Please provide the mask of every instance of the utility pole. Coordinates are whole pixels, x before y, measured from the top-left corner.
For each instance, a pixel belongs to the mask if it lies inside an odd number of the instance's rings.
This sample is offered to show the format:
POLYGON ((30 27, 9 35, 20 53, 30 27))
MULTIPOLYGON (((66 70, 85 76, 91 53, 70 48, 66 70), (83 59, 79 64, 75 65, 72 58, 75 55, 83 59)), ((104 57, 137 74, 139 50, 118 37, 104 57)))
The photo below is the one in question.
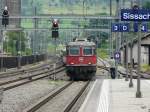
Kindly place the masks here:
MULTIPOLYGON (((1 50, 2 50, 3 43, 2 45, 3 42, 2 39, 3 41, 2 28, 2 24, 0 24, 0 36, 1 46, 1 50)), ((3 68, 3 60, 1 58, 1 72, 3 68)), ((1 1, 0 5, 1 3, 0 7, 1 12, 2 10, 2 2, 4 1, 1 0, 1 1)), ((0 23, 2 23, 1 19, 0 18, 0 23)), ((1 15, 2 15, 2 14, 1 13, 1 15)), ((2 53, 3 52, 1 52, 1 53, 2 53)))
POLYGON ((19 36, 19 43, 18 47, 19 45, 18 58, 18 69, 22 68, 21 67, 21 56, 22 52, 20 51, 22 50, 21 47, 22 49, 21 45, 22 47, 21 43, 21 39, 22 41, 21 36, 21 31, 20 29, 19 36))
MULTIPOLYGON (((126 58, 125 53, 125 42, 124 33, 122 32, 121 34, 123 47, 123 66, 125 69, 126 65, 125 67, 126 64, 125 59, 126 61, 125 56, 126 58)), ((125 7, 125 0, 123 0, 122 3, 122 7, 125 8, 124 5, 125 7)))
POLYGON ((85 13, 84 12, 85 0, 83 0, 83 17, 85 13))
MULTIPOLYGON (((138 74, 137 81, 137 85, 136 98, 141 98, 142 97, 141 88, 141 81, 140 83, 141 77, 140 71, 141 65, 140 67, 141 61, 141 22, 140 22, 135 23, 139 25, 137 25, 138 27, 138 34, 137 32, 138 38, 138 55, 137 53, 138 57, 138 61, 137 74, 138 74)), ((141 1, 139 0, 132 0, 132 8, 138 11, 141 7, 141 3, 140 5, 141 1)))
MULTIPOLYGON (((34 32, 34 41, 36 44, 37 33, 36 29, 34 32)), ((37 29, 37 19, 35 17, 34 22, 34 28, 37 29)), ((36 16, 37 10, 36 6, 35 8, 34 6, 34 16, 36 16)), ((36 53, 36 45, 34 43, 34 49, 36 53)))
MULTIPOLYGON (((114 51, 119 52, 119 40, 120 36, 119 38, 120 34, 121 33, 117 32, 119 33, 115 32, 116 42, 116 50, 114 51)), ((116 10, 116 14, 117 20, 115 21, 119 22, 119 15, 120 17, 119 12, 120 9, 119 2, 120 4, 119 0, 116 0, 117 5, 115 6, 117 7, 116 10)), ((118 78, 118 59, 115 60, 116 64, 116 73, 115 73, 118 78)))
POLYGON ((109 3, 110 7, 110 16, 112 16, 112 0, 110 0, 110 5, 109 3))
MULTIPOLYGON (((36 62, 37 49, 37 45, 35 44, 37 41, 36 42, 37 38, 37 30, 34 31, 33 42, 33 50, 34 58, 34 62, 36 62)), ((35 17, 34 22, 34 28, 37 29, 37 19, 35 17)), ((37 9, 35 5, 34 7, 34 16, 38 15, 37 14, 37 9)))
MULTIPOLYGON (((0 30, 0 34, 1 42, 1 71, 3 71, 3 32, 4 31, 0 30)), ((1 26, 1 28, 2 28, 2 27, 1 26)))
MULTIPOLYGON (((124 57, 125 61, 124 62, 126 63, 124 63, 126 70, 126 72, 125 81, 128 81, 128 71, 129 73, 128 66, 128 37, 124 35, 126 34, 124 33, 123 31, 121 35, 123 38, 125 39, 123 39, 125 43, 125 48, 124 53, 125 59, 124 57)), ((125 5, 125 0, 123 0, 122 5, 124 9, 125 7, 124 8, 125 5)))
MULTIPOLYGON (((125 59, 126 63, 125 61, 126 70, 126 74, 125 81, 128 81, 128 37, 123 35, 125 39, 125 53, 126 51, 125 55, 126 59, 125 57, 126 61, 125 59)), ((123 34, 124 34, 124 33, 123 32, 123 34)))
MULTIPOLYGON (((138 57, 138 61, 137 74, 138 74, 137 81, 137 85, 136 98, 141 98, 142 97, 141 88, 141 80, 140 82, 141 78, 140 69, 141 68, 140 63, 141 65, 141 22, 136 23, 138 24, 138 55, 137 53, 138 57)), ((141 1, 139 0, 135 1, 132 1, 133 3, 132 2, 133 8, 139 10, 137 9, 141 8, 141 3, 140 5, 141 1)))
POLYGON ((133 68, 133 41, 131 41, 130 44, 130 78, 129 87, 133 87, 133 80, 132 82, 133 76, 132 70, 133 68))
POLYGON ((141 25, 139 22, 139 26, 138 30, 139 28, 138 37, 138 65, 137 72, 138 76, 137 81, 137 87, 136 98, 141 98, 142 97, 140 89, 141 88, 141 84, 140 80, 141 76, 140 71, 141 65, 140 67, 141 61, 141 34, 140 27, 141 29, 141 25))
MULTIPOLYGON (((110 57, 114 56, 113 55, 113 46, 112 33, 110 28, 110 38, 109 40, 110 44, 110 57)), ((110 0, 110 16, 112 16, 112 0, 110 0)), ((111 27, 112 22, 112 18, 110 21, 110 27, 111 27)))
MULTIPOLYGON (((3 52, 3 37, 2 24, 0 24, 0 34, 1 48, 1 55, 3 52)), ((3 71, 3 56, 2 54, 1 63, 1 71, 3 71)), ((4 3, 3 0, 1 0, 1 1, 0 5, 1 3, 0 10, 2 11, 4 3)), ((2 23, 2 19, 0 19, 1 20, 0 23, 2 23)), ((2 13, 1 14, 2 16, 2 13)))
MULTIPOLYGON (((132 73, 133 67, 133 63, 134 65, 133 60, 133 39, 130 43, 130 78, 129 87, 132 88, 133 86, 133 80, 132 82, 133 76, 133 71, 132 73)), ((131 9, 133 6, 133 4, 131 0, 131 9)))

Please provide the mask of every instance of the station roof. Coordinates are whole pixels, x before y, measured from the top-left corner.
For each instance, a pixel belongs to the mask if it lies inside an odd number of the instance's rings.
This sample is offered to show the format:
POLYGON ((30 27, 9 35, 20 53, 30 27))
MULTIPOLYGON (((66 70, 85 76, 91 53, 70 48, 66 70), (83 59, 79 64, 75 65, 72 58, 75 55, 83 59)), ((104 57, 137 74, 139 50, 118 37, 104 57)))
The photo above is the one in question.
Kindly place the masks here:
MULTIPOLYGON (((150 33, 147 34, 141 37, 141 41, 145 39, 150 38, 150 33)), ((137 43, 138 41, 137 37, 136 39, 132 40, 133 43, 132 44, 133 45, 137 43)), ((126 44, 123 44, 120 49, 123 49, 124 46, 126 46, 126 44)), ((132 42, 128 42, 128 45, 131 45, 131 43, 132 42)))

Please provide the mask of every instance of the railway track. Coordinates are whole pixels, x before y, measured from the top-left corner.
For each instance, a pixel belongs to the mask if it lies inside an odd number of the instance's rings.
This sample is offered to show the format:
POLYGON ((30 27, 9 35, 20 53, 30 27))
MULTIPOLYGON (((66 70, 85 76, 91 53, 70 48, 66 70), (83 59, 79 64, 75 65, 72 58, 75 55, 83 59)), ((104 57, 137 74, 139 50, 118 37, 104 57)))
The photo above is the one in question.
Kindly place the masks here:
MULTIPOLYGON (((105 69, 103 70, 110 71, 109 68, 110 67, 107 67, 103 60, 99 58, 97 59, 103 63, 103 67, 102 64, 100 67, 98 64, 98 68, 105 69)), ((146 79, 150 79, 150 75, 149 75, 145 73, 141 73, 143 72, 139 73, 141 74, 141 78, 146 79)), ((135 80, 138 76, 137 73, 138 72, 134 70, 132 71, 133 73, 133 77, 135 80)), ((118 70, 119 75, 120 74, 124 77, 126 77, 126 73, 125 73, 120 70, 118 70)), ((130 76, 130 74, 127 75, 130 76)))
POLYGON ((34 104, 30 107, 24 110, 23 112, 34 112, 39 109, 39 108, 45 104, 50 100, 60 93, 73 83, 74 82, 71 82, 69 83, 55 91, 54 93, 51 93, 45 97, 35 104, 34 104))
POLYGON ((98 64, 98 68, 105 69, 103 70, 109 71, 109 67, 105 62, 103 59, 99 58, 98 57, 98 64), (101 64, 99 64, 99 63, 103 63, 101 64))
MULTIPOLYGON (((74 84, 76 82, 69 82, 69 83, 62 87, 52 93, 51 93, 45 97, 41 99, 36 103, 24 110, 23 112, 35 112, 35 111, 39 112, 38 110, 42 107, 46 105, 46 104, 52 100, 55 100, 53 99, 57 100, 57 99, 56 97, 63 93, 63 91, 67 90, 70 86, 74 84)), ((73 100, 67 102, 71 102, 68 104, 66 104, 65 108, 60 110, 63 112, 69 112, 80 97, 87 87, 89 85, 90 81, 89 81, 84 84, 84 85, 76 95, 73 99, 73 100)), ((69 94, 71 94, 70 92, 69 94)), ((43 110, 42 112, 44 112, 43 110)))
MULTIPOLYGON (((54 74, 54 70, 46 70, 48 71, 44 71, 40 73, 31 75, 32 76, 28 76, 13 80, 8 81, 1 83, 0 84, 0 88, 3 88, 4 91, 17 87, 31 82, 45 78, 50 76, 54 74)), ((56 74, 60 72, 65 70, 65 68, 60 66, 58 67, 57 67, 55 72, 56 74)))
MULTIPOLYGON (((21 69, 8 72, 0 73, 0 79, 6 78, 13 77, 20 75, 25 75, 23 74, 29 73, 36 72, 41 70, 50 68, 50 64, 51 65, 54 63, 52 62, 48 62, 46 63, 32 67, 21 69)), ((61 61, 57 61, 56 64, 63 62, 61 61)))
POLYGON ((81 96, 88 86, 90 82, 89 80, 85 85, 76 96, 71 102, 65 109, 64 112, 70 112, 70 111, 74 106, 81 96))

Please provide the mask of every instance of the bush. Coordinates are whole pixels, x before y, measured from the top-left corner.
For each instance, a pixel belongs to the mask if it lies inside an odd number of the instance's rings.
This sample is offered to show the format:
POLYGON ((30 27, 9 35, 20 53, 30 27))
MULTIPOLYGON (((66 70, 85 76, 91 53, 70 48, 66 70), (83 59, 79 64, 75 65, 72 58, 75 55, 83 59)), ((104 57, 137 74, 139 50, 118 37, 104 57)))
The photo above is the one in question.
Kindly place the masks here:
POLYGON ((110 57, 108 55, 108 54, 107 50, 101 49, 98 48, 97 51, 97 56, 102 58, 103 59, 110 57))
POLYGON ((150 70, 150 66, 146 64, 145 64, 141 66, 141 70, 144 72, 149 72, 150 70))

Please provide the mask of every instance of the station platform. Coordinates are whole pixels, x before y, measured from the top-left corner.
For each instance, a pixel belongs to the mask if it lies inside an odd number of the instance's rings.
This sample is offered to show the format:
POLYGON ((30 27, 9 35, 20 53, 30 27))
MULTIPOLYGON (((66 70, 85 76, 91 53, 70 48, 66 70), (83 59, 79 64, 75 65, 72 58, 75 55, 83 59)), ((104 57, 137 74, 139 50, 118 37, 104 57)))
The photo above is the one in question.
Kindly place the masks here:
POLYGON ((136 92, 137 84, 136 86, 137 80, 135 79, 133 79, 134 88, 129 88, 129 81, 125 81, 125 79, 106 79, 102 81, 102 80, 99 79, 95 81, 88 94, 84 102, 78 112, 150 112, 150 80, 141 80, 141 88, 142 98, 136 98, 136 92))

